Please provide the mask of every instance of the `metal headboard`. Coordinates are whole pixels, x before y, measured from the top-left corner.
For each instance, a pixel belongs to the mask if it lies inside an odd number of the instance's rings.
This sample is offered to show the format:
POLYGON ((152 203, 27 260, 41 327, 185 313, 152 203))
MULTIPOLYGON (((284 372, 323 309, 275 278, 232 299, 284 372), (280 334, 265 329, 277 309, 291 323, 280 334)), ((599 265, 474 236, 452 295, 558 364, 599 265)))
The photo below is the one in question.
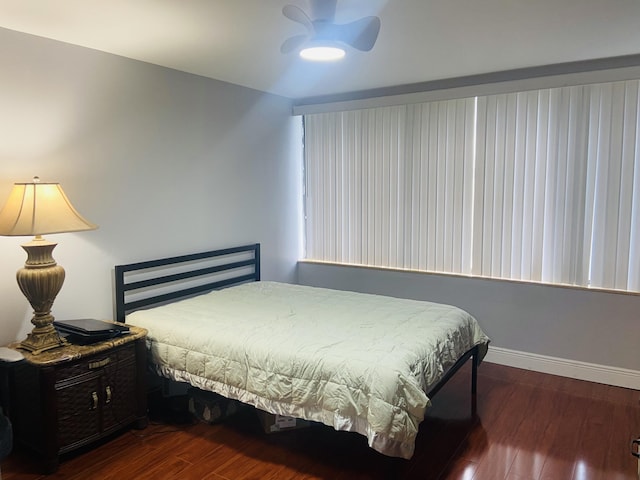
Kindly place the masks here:
POLYGON ((163 303, 236 284, 260 280, 260 243, 230 248, 115 266, 116 321, 124 323, 126 313, 141 308, 163 303), (159 291, 163 287, 170 287, 169 293, 155 294, 154 289, 159 291), (185 284, 201 279, 205 282, 185 288, 185 284), (175 273, 165 273, 182 267, 189 269, 175 273), (142 297, 135 300, 128 301, 129 296, 142 297), (146 276, 144 279, 134 281, 134 277, 146 276), (205 267, 201 266, 211 261, 216 263, 205 267))

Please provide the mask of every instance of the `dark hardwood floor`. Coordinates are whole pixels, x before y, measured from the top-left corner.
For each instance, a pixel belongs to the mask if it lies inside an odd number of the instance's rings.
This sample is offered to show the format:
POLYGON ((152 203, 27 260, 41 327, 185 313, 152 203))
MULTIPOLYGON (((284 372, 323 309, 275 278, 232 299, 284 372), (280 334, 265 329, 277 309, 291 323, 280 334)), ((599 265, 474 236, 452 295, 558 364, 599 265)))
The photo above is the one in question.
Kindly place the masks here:
POLYGON ((125 432, 85 452, 63 458, 58 472, 49 476, 39 475, 35 462, 18 449, 2 464, 2 480, 69 479, 197 479, 220 480, 260 479, 271 480, 306 479, 395 479, 536 480, 637 479, 637 463, 630 453, 632 440, 640 435, 640 392, 485 363, 479 369, 478 416, 470 417, 469 368, 462 369, 435 398, 418 436, 415 455, 410 461, 396 460, 380 455, 367 447, 364 437, 320 426, 268 435, 264 433, 254 411, 248 408, 221 424, 213 425, 188 420, 185 415, 155 414, 164 421, 154 421, 146 430, 125 432))

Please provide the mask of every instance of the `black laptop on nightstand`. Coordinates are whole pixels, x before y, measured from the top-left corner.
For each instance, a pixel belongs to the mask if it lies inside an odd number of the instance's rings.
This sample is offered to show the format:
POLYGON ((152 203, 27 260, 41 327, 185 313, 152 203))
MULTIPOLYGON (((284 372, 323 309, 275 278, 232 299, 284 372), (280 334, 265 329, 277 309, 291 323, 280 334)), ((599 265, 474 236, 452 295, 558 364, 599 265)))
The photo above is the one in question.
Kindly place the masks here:
POLYGON ((125 325, 93 319, 75 319, 71 320, 54 321, 54 325, 60 334, 66 338, 69 342, 82 345, 110 339, 125 334, 129 333, 129 327, 125 325))

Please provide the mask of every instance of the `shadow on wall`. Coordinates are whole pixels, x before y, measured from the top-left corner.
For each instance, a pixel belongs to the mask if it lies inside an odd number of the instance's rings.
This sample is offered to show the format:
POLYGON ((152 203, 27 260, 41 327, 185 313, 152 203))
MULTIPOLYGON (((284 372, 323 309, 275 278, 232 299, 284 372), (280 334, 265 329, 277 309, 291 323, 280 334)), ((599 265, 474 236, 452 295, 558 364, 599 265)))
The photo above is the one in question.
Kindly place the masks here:
POLYGON ((0 345, 6 345, 15 341, 22 340, 33 327, 30 321, 33 315, 31 307, 20 291, 16 283, 15 288, 9 288, 9 286, 0 290, 0 297, 2 300, 2 316, 0 332, 0 345))

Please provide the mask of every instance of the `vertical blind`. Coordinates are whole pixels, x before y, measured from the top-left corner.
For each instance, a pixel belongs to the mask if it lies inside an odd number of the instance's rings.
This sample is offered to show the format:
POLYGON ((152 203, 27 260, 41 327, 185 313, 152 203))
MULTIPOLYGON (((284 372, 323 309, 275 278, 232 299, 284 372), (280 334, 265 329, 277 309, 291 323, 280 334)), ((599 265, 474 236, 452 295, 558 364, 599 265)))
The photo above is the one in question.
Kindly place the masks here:
POLYGON ((640 292, 640 81, 630 81, 568 87, 351 111, 305 115, 305 154, 306 258, 314 260, 627 290, 640 292))

